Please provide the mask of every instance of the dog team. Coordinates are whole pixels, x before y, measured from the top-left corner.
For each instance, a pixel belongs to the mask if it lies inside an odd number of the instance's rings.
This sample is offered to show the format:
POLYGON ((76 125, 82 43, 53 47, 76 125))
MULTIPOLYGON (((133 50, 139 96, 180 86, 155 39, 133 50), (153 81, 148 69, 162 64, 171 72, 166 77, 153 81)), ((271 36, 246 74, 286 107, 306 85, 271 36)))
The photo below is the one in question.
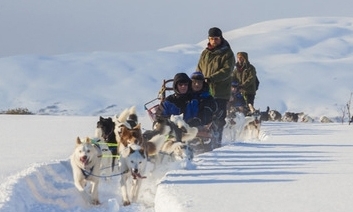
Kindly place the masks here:
POLYGON ((139 190, 146 174, 146 166, 148 161, 152 162, 154 166, 163 165, 167 156, 169 161, 182 160, 191 160, 193 156, 192 150, 187 143, 196 137, 198 130, 196 127, 190 127, 183 119, 183 114, 179 115, 172 115, 170 118, 170 123, 165 123, 157 122, 153 125, 153 129, 142 134, 141 125, 138 121, 135 106, 124 110, 121 114, 107 118, 100 117, 96 129, 94 138, 88 138, 82 139, 78 137, 76 140, 76 146, 70 160, 73 173, 74 184, 86 203, 97 205, 101 203, 99 199, 98 190, 99 183, 101 178, 110 178, 116 176, 120 176, 120 186, 124 206, 130 205, 132 202, 136 202, 139 194, 139 190), (181 142, 177 142, 175 136, 177 128, 182 130, 181 142))

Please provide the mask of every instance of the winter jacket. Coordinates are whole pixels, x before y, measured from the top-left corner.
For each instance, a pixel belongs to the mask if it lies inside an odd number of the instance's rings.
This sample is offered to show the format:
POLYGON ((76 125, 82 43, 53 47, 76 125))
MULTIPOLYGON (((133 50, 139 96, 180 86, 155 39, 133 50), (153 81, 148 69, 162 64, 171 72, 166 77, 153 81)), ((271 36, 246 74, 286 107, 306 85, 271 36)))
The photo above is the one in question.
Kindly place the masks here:
POLYGON ((202 52, 197 66, 197 71, 202 72, 206 79, 207 77, 209 82, 211 95, 215 98, 225 99, 228 100, 231 94, 231 82, 232 80, 231 75, 234 68, 235 63, 235 59, 234 54, 228 42, 222 37, 222 43, 218 46, 216 48, 212 49, 208 47, 202 52))
POLYGON ((243 95, 248 95, 246 94, 255 95, 256 93, 256 70, 254 66, 249 63, 251 62, 247 61, 242 67, 237 61, 236 65, 236 69, 233 72, 233 80, 239 83, 240 88, 243 95))
POLYGON ((198 116, 197 116, 201 121, 201 125, 205 125, 209 124, 212 120, 214 115, 217 110, 218 109, 217 104, 213 97, 210 93, 208 84, 204 81, 202 90, 198 92, 193 92, 193 99, 197 100, 198 102, 199 107, 198 116))
POLYGON ((168 118, 172 115, 179 115, 183 113, 184 115, 184 120, 187 121, 193 117, 197 117, 198 111, 198 101, 194 99, 193 100, 193 96, 191 92, 191 79, 184 73, 179 73, 175 75, 173 82, 173 88, 175 93, 171 95, 170 95, 163 101, 162 101, 157 110, 157 111, 156 115, 160 117, 167 118, 168 118), (185 82, 189 83, 189 91, 185 94, 180 94, 177 89, 177 84, 180 82, 185 82))
POLYGON ((246 102, 243 96, 239 90, 238 92, 234 93, 232 93, 232 97, 233 97, 232 101, 229 101, 229 106, 238 107, 244 107, 246 106, 246 102))

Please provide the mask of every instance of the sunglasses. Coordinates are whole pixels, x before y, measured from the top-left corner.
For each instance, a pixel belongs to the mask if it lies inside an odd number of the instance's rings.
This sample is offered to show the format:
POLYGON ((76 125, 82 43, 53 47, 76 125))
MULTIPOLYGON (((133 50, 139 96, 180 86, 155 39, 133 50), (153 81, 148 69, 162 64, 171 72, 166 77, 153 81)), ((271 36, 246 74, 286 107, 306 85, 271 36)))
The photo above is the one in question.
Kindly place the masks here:
POLYGON ((188 83, 178 83, 178 86, 182 87, 183 86, 188 86, 188 83))

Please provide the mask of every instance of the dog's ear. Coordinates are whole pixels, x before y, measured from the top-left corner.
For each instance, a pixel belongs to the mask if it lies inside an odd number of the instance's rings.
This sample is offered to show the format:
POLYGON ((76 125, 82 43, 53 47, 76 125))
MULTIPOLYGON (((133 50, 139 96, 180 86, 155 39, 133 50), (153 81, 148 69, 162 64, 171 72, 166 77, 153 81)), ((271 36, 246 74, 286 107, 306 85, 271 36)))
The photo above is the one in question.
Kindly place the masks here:
POLYGON ((145 157, 145 152, 143 148, 142 147, 139 151, 139 152, 143 157, 144 159, 145 157))
POLYGON ((100 121, 104 120, 104 119, 101 115, 99 118, 100 121))
POLYGON ((89 137, 86 137, 86 143, 90 143, 91 141, 89 137))
POLYGON ((130 154, 134 153, 136 151, 130 147, 132 146, 129 147, 130 151, 130 154))
POLYGON ((76 144, 81 144, 82 143, 79 137, 77 137, 76 142, 76 144))

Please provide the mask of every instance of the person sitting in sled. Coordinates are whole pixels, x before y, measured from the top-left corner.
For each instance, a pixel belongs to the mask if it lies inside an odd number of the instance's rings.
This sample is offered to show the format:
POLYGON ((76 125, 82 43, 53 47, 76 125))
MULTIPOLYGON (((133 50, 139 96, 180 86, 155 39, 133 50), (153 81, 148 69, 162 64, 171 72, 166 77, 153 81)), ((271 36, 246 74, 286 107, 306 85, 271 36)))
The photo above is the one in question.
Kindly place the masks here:
MULTIPOLYGON (((180 129, 172 123, 167 121, 171 115, 178 115, 183 114, 183 119, 192 127, 193 127, 201 123, 200 122, 197 116, 198 114, 198 102, 195 98, 194 100, 191 89, 191 80, 186 73, 178 73, 174 76, 173 83, 173 87, 174 93, 168 96, 161 102, 156 111, 156 122, 168 122, 172 129, 175 133, 176 141, 181 141, 182 135, 181 129, 180 129)), ((146 131, 144 134, 144 138, 148 139, 159 133, 154 131, 146 131)))
POLYGON ((189 122, 192 118, 197 117, 198 111, 198 104, 197 100, 193 99, 191 87, 191 80, 186 73, 177 73, 174 77, 173 83, 173 87, 174 93, 166 97, 160 104, 157 110, 157 117, 169 118, 172 115, 176 115, 185 114, 183 115, 185 122, 189 122))
MULTIPOLYGON (((201 126, 210 124, 214 118, 216 112, 218 107, 216 102, 212 95, 210 94, 209 89, 209 85, 205 81, 204 75, 200 72, 193 72, 190 77, 192 81, 191 85, 193 98, 197 100, 199 105, 198 111, 199 110, 197 117, 199 118, 199 122, 201 122, 197 125, 201 125, 201 126)), ((196 119, 193 119, 194 122, 196 122, 196 119)))
POLYGON ((240 85, 237 82, 233 81, 231 87, 231 96, 227 106, 228 115, 230 115, 231 116, 235 114, 228 114, 230 113, 241 112, 245 114, 247 114, 247 107, 245 99, 242 94, 238 86, 240 85))

